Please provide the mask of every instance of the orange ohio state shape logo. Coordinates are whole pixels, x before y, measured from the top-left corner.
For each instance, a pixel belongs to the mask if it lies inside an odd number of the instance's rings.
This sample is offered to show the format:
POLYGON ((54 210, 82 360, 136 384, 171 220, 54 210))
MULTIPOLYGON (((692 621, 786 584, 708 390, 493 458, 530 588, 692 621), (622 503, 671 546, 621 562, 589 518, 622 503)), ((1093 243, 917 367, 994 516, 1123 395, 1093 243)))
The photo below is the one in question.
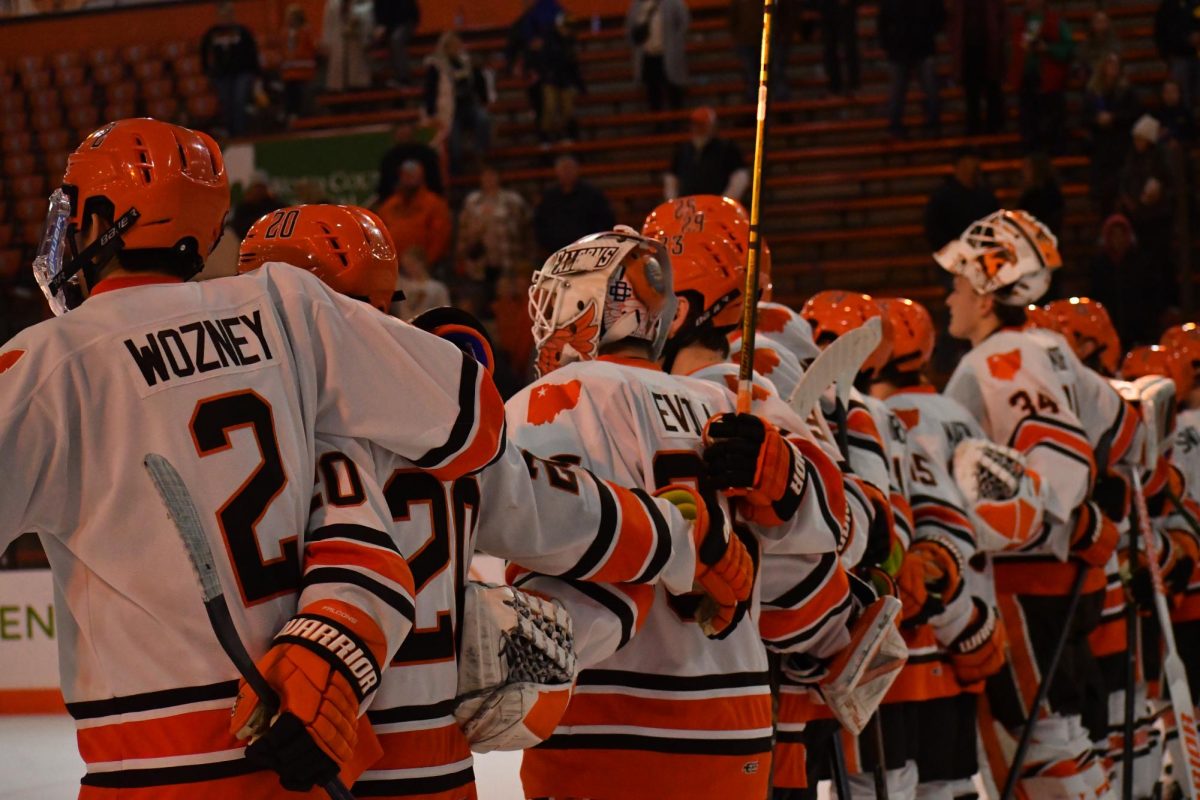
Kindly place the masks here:
POLYGON ((1021 369, 1022 359, 1020 350, 1018 349, 1005 353, 1000 353, 992 355, 987 358, 987 363, 989 371, 994 377, 1000 380, 1012 380, 1021 369))
POLYGON ((27 351, 21 350, 10 350, 0 354, 0 373, 5 372, 16 364, 25 353, 27 351))
POLYGON ((579 400, 581 385, 577 379, 563 384, 544 384, 532 390, 529 400, 527 412, 527 422, 533 425, 548 424, 554 421, 559 414, 575 407, 579 400))

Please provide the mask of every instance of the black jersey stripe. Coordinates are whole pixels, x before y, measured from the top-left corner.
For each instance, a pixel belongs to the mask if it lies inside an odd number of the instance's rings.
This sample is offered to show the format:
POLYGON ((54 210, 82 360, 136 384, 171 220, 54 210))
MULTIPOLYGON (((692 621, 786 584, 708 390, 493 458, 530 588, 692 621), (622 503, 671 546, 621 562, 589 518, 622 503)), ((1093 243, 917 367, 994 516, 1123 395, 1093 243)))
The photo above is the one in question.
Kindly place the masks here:
POLYGON ((153 768, 119 770, 108 772, 86 773, 80 781, 83 786, 117 789, 132 789, 220 780, 260 772, 262 768, 239 756, 233 760, 202 764, 153 768))
POLYGON ((819 562, 809 575, 791 589, 774 599, 764 601, 764 604, 780 608, 790 609, 800 605, 823 585, 835 571, 836 564, 838 557, 836 553, 828 552, 822 555, 819 562))
POLYGON ((676 692, 705 691, 720 689, 768 686, 768 672, 750 672, 695 676, 661 675, 616 670, 590 669, 581 673, 577 680, 577 685, 608 686, 617 686, 630 688, 676 692))
POLYGON ((589 472, 597 490, 600 506, 600 521, 594 538, 580 559, 573 567, 562 573, 561 577, 572 580, 581 579, 595 571, 611 548, 617 533, 618 516, 617 503, 613 494, 605 482, 589 472))
POLYGON ((343 567, 319 567, 306 572, 303 578, 303 588, 321 584, 351 584, 369 592, 411 621, 416 618, 412 600, 399 592, 361 572, 343 567))
POLYGON ((633 489, 633 494, 641 502, 653 524, 655 532, 655 547, 654 552, 645 570, 632 582, 637 583, 646 583, 658 577, 667 563, 671 554, 672 546, 669 526, 665 518, 650 496, 644 491, 640 489, 633 489))
POLYGON ((418 706, 405 706, 393 708, 378 708, 372 707, 367 713, 367 717, 372 724, 386 724, 429 720, 442 718, 451 715, 457 703, 452 699, 433 704, 418 706))
POLYGON ((664 753, 702 755, 748 755, 770 753, 773 743, 772 737, 700 739, 657 737, 629 734, 555 734, 537 747, 541 749, 550 750, 591 749, 646 751, 664 753))
POLYGON ((625 646, 635 633, 636 618, 634 610, 630 608, 629 602, 611 592, 602 585, 579 581, 571 581, 569 586, 609 610, 619 621, 621 628, 621 634, 618 649, 625 646))
POLYGON ((399 550, 391 536, 386 533, 366 526, 348 523, 339 523, 320 527, 305 536, 306 543, 318 542, 337 538, 344 539, 380 547, 399 554, 399 550))
POLYGON ((212 700, 227 699, 232 700, 238 693, 238 680, 231 680, 205 685, 164 690, 133 695, 119 696, 101 700, 66 703, 67 712, 77 721, 167 708, 212 700))
POLYGON ((474 781, 473 767, 468 767, 459 771, 442 775, 405 779, 361 780, 354 784, 352 790, 355 797, 393 797, 416 796, 448 791, 468 785, 474 781))
POLYGON ((439 467, 464 450, 469 443, 471 434, 476 426, 477 405, 479 401, 479 365, 472 357, 462 354, 458 397, 459 413, 447 439, 443 444, 428 451, 413 462, 418 468, 429 469, 439 467))

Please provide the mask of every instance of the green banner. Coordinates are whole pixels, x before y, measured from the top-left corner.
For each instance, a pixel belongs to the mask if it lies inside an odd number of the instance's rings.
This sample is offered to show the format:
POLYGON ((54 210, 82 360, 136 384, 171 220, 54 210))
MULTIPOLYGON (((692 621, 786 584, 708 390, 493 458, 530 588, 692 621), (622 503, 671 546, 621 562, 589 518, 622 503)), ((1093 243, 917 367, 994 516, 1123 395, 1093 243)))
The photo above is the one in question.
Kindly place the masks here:
POLYGON ((267 175, 272 192, 282 201, 289 204, 325 202, 364 205, 373 197, 377 186, 380 159, 394 142, 390 129, 307 135, 234 145, 226 149, 226 161, 235 204, 257 171, 267 175))

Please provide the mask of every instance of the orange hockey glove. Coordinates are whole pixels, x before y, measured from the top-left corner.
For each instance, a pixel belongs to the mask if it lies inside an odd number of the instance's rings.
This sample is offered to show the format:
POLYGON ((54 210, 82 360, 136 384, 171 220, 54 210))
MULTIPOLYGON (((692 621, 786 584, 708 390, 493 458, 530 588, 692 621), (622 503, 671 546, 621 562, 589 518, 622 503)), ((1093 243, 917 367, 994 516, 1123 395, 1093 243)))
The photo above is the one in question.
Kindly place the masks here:
POLYGON ((961 587, 962 564, 957 550, 933 537, 915 542, 905 554, 896 578, 900 598, 903 604, 902 619, 916 624, 944 610, 943 602, 955 596, 961 587))
POLYGON ((984 680, 996 674, 1002 669, 1007 657, 1007 639, 1003 622, 994 609, 979 598, 972 598, 975 607, 971 621, 949 648, 951 664, 960 683, 968 685, 984 680))
POLYGON ((796 446, 791 443, 770 423, 752 414, 723 413, 708 419, 703 436, 705 448, 704 457, 712 487, 739 498, 738 510, 747 520, 767 526, 779 525, 791 519, 799 507, 806 481, 807 462, 796 446))
POLYGON ((1095 502, 1089 501, 1078 509, 1075 529, 1072 534, 1071 541, 1072 554, 1090 566, 1103 568, 1116 547, 1119 535, 1116 525, 1103 514, 1099 510, 1095 502))
POLYGON ((255 691, 242 681, 229 727, 238 739, 252 739, 246 753, 248 760, 279 773, 281 786, 290 791, 303 791, 330 781, 352 757, 356 746, 359 709, 379 684, 380 661, 386 651, 384 637, 374 620, 352 605, 325 599, 305 607, 278 632, 273 645, 256 666, 281 699, 277 717, 270 720, 255 691))
POLYGON ((752 558, 739 537, 732 532, 716 499, 686 485, 672 484, 655 493, 675 505, 684 517, 694 522, 693 536, 697 557, 695 587, 706 596, 697 613, 697 620, 707 636, 718 636, 735 621, 738 605, 748 599, 753 585, 755 567, 752 558))

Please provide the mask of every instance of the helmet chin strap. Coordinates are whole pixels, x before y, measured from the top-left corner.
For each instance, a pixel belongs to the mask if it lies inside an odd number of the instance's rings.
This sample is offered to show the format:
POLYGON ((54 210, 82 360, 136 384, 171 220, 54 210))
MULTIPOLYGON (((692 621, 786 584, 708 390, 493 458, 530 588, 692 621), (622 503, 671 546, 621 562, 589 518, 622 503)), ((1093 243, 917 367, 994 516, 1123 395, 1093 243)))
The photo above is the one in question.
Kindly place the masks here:
POLYGON ((140 215, 136 208, 130 208, 93 242, 77 253, 71 261, 50 284, 50 290, 56 293, 63 290, 68 281, 82 270, 89 286, 94 286, 98 281, 99 271, 125 246, 121 234, 128 229, 139 219, 140 215))

